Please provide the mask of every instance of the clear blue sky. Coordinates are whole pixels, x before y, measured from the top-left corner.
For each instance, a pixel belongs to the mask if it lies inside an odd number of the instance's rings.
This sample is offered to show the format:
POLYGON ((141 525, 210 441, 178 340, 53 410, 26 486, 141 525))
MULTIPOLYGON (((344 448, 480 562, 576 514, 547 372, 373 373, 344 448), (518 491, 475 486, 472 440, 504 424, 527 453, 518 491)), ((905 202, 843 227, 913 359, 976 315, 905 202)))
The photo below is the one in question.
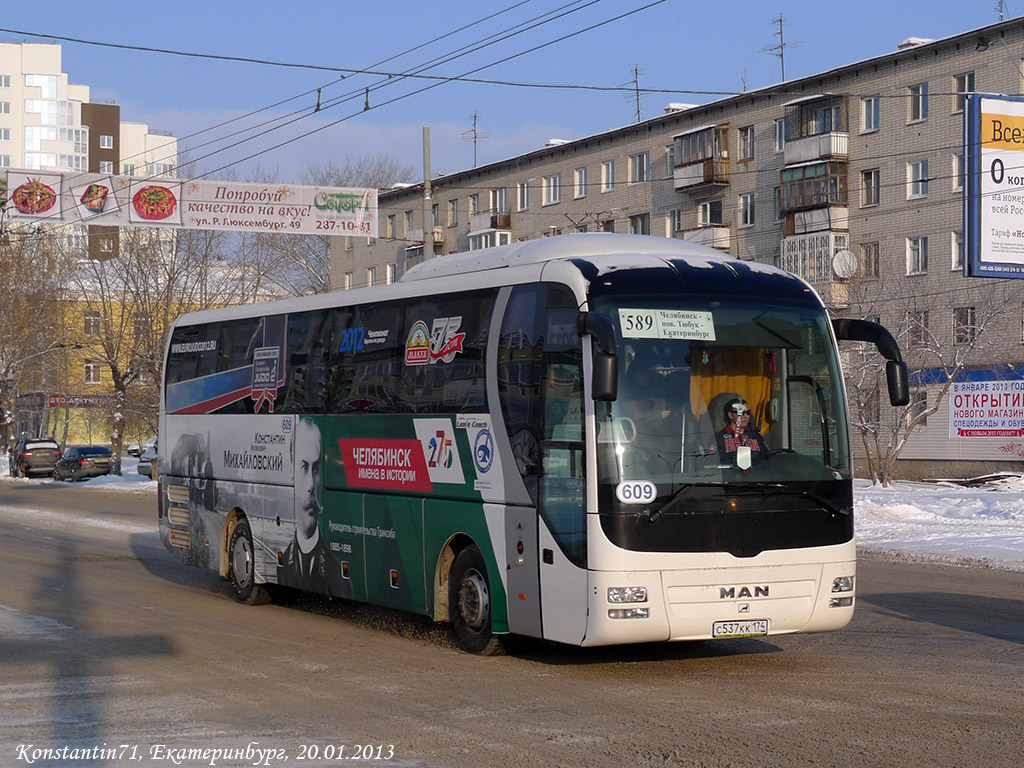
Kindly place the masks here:
MULTIPOLYGON (((462 0, 354 2, 180 0, 165 5, 113 0, 98 4, 58 0, 47 4, 5 2, 0 27, 28 34, 0 32, 2 42, 50 41, 56 36, 123 45, 341 69, 403 73, 455 55, 454 60, 427 65, 423 74, 455 77, 479 69, 471 77, 510 82, 610 87, 631 84, 637 66, 641 88, 682 91, 642 96, 643 117, 657 116, 668 102, 701 103, 719 98, 706 92, 735 92, 775 84, 781 80, 780 59, 765 50, 779 44, 777 17, 783 15, 786 77, 794 79, 891 52, 907 37, 941 38, 999 21, 997 0, 865 0, 841 4, 804 0, 693 2, 686 0, 500 0, 484 3, 462 0), (464 52, 489 40, 494 43, 474 52, 464 52), (539 26, 540 18, 564 16, 539 26)), ((91 86, 92 98, 117 101, 123 119, 174 133, 202 172, 248 178, 256 163, 292 183, 308 162, 389 153, 422 175, 421 126, 431 126, 433 171, 456 172, 473 166, 473 144, 465 138, 476 112, 483 137, 477 148, 480 165, 541 147, 550 138, 573 139, 635 122, 635 97, 614 91, 542 89, 467 82, 446 82, 414 95, 437 81, 385 77, 251 63, 202 59, 60 41, 63 48, 63 68, 73 82, 91 86), (295 122, 240 145, 241 139, 274 126, 257 124, 295 111, 295 122), (268 110, 221 128, 207 129, 257 110, 268 110), (271 147, 322 128, 277 150, 271 147), (319 87, 322 109, 313 113, 319 87), (363 111, 368 87, 370 110, 363 111)), ((1024 15, 1024 0, 1004 2, 1005 18, 1024 15)))

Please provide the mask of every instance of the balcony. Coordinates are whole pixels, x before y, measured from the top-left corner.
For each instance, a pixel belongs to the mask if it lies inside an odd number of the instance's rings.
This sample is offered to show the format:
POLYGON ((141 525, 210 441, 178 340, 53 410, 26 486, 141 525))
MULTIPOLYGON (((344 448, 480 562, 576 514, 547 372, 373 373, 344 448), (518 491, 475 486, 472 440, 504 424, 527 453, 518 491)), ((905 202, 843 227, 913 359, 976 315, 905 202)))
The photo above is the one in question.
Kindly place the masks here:
MULTIPOLYGON (((435 253, 443 250, 445 235, 445 231, 443 227, 439 226, 432 227, 433 235, 433 243, 435 253)), ((410 229, 406 238, 408 241, 421 243, 424 242, 424 233, 423 229, 410 229)))
POLYGON ((788 165, 819 160, 840 159, 845 160, 848 156, 849 133, 845 132, 835 131, 796 139, 791 139, 786 142, 784 149, 784 163, 788 165))
POLYGON ((509 213, 498 213, 489 210, 484 212, 473 214, 470 218, 470 232, 480 231, 489 229, 500 230, 507 230, 511 228, 511 217, 509 213))
POLYGON ((690 189, 710 185, 729 185, 729 163, 727 157, 705 159, 696 163, 674 167, 674 186, 676 190, 690 189))
POLYGON ((781 244, 779 262, 781 268, 799 276, 812 285, 828 308, 845 308, 849 303, 849 281, 837 274, 835 266, 836 254, 848 248, 849 236, 846 232, 821 231, 810 233, 784 237, 781 244))
POLYGON ((706 246, 725 251, 729 251, 731 244, 731 234, 729 225, 709 225, 690 230, 686 230, 679 233, 684 241, 706 246))

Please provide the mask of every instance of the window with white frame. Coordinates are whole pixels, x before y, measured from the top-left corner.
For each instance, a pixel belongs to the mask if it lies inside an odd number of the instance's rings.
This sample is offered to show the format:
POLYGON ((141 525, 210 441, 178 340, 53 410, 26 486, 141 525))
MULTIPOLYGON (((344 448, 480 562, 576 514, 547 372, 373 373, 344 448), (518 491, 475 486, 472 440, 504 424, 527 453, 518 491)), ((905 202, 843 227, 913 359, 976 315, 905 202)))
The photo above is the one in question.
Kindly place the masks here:
POLYGON ((907 193, 908 199, 921 198, 928 195, 928 184, 929 180, 928 169, 928 159, 924 158, 907 164, 907 182, 908 186, 907 193))
POLYGON ((440 224, 440 203, 433 203, 431 206, 431 218, 430 222, 425 223, 425 228, 431 228, 440 224))
POLYGON ((880 199, 880 169, 875 168, 861 172, 861 207, 878 206, 880 199))
POLYGON ((921 83, 915 85, 909 86, 908 91, 909 102, 908 107, 908 123, 920 122, 928 119, 928 83, 921 83))
POLYGON ((396 271, 396 264, 392 263, 386 265, 385 284, 391 284, 395 281, 396 271))
POLYGON ((906 419, 908 424, 915 422, 920 426, 927 426, 927 417, 922 415, 928 408, 927 390, 923 389, 919 389, 911 393, 911 399, 906 419))
POLYGON ((11 167, 11 156, 6 154, 0 154, 0 167, 11 167))
POLYGON ((738 200, 738 215, 740 227, 749 227, 755 224, 754 193, 744 193, 739 195, 738 200))
POLYGON ((447 226, 453 227, 458 225, 458 199, 453 199, 448 201, 447 206, 447 226))
POLYGON ((386 239, 395 239, 396 214, 389 214, 386 218, 386 224, 385 235, 386 239))
POLYGON ((773 190, 774 218, 775 222, 781 222, 784 218, 782 211, 782 206, 781 187, 776 185, 773 190))
POLYGON ((860 244, 860 250, 858 268, 858 275, 863 278, 877 278, 879 275, 879 242, 869 242, 860 244))
POLYGON ((57 95, 57 77, 54 75, 30 74, 25 74, 25 87, 36 87, 40 88, 39 96, 45 99, 56 99, 57 95))
POLYGON ((10 128, 0 128, 0 141, 10 141, 10 128))
POLYGON ((112 135, 102 135, 102 133, 99 137, 99 145, 100 149, 113 149, 114 144, 112 135))
POLYGON ((112 254, 114 251, 114 238, 110 237, 101 237, 99 240, 99 249, 102 254, 112 254))
POLYGON ((953 343, 957 345, 964 345, 973 343, 977 338, 978 331, 975 307, 971 306, 959 307, 953 309, 953 343))
POLYGON ((962 271, 964 266, 964 252, 963 233, 960 231, 953 231, 951 234, 951 269, 955 271, 962 271))
POLYGON ((928 236, 907 237, 906 242, 907 275, 923 274, 928 270, 928 236))
POLYGON ((403 215, 403 232, 402 234, 403 238, 407 238, 409 234, 413 229, 414 225, 414 215, 412 210, 406 210, 403 215))
POLYGON ((637 183, 646 182, 650 180, 650 155, 648 151, 634 154, 629 157, 629 164, 630 184, 637 183))
POLYGON ((11 80, 10 75, 0 75, 0 88, 9 88, 11 85, 11 80))
POLYGON ((130 176, 136 176, 136 168, 135 164, 129 164, 125 163, 127 164, 123 164, 123 175, 130 176))
POLYGON ((774 122, 774 146, 775 152, 783 152, 787 141, 790 135, 789 122, 786 118, 777 118, 774 122))
POLYGON ((490 210, 496 213, 506 213, 509 211, 508 196, 508 189, 505 187, 491 189, 489 195, 490 210))
POLYGON ((641 235, 650 235, 650 215, 647 213, 629 216, 629 230, 630 234, 641 235))
POLYGON ((953 192, 962 192, 964 184, 964 157, 962 153, 954 153, 952 156, 952 188, 953 192))
POLYGON ((906 315, 907 331, 907 344, 911 347, 923 347, 927 345, 929 338, 928 328, 929 326, 929 310, 909 310, 906 315))
POLYGON ((602 163, 601 169, 601 192, 607 192, 615 189, 615 160, 607 160, 602 163))
POLYGON ((703 227, 706 226, 714 226, 723 224, 723 202, 720 198, 702 203, 698 206, 698 224, 703 227))
POLYGON ((99 361, 89 360, 84 363, 84 381, 88 384, 98 384, 102 383, 102 366, 99 361))
POLYGON ((861 100, 861 133, 875 132, 879 130, 880 118, 880 97, 876 95, 872 96, 864 97, 861 100))
POLYGON ((469 196, 469 215, 474 216, 480 212, 480 206, 479 208, 480 198, 479 193, 475 193, 469 196))
POLYGON ((682 232, 685 228, 685 211, 681 208, 671 210, 670 215, 670 226, 672 233, 682 232))
POLYGON ((528 181, 526 181, 517 183, 517 210, 521 211, 528 210, 530 205, 529 194, 530 190, 528 181))
POLYGON ((366 285, 373 287, 376 283, 376 267, 369 267, 366 274, 367 276, 367 280, 366 285))
POLYGON ((551 205, 561 202, 561 174, 553 174, 543 177, 543 185, 542 189, 543 205, 551 205))
POLYGON ((83 331, 85 336, 96 337, 100 335, 102 330, 102 317, 99 310, 84 310, 83 321, 83 331))
POLYGON ((959 74, 953 76, 953 98, 952 111, 954 114, 963 112, 966 101, 966 94, 975 92, 975 73, 972 71, 959 74))
POLYGON ((587 196, 588 170, 585 166, 574 170, 574 198, 579 199, 587 196))
POLYGON ((0 114, 11 114, 11 106, 10 102, 6 101, 0 101, 0 114))
POLYGON ((141 312, 133 315, 133 337, 136 339, 146 338, 150 333, 152 329, 152 322, 150 314, 141 312))
POLYGON ((99 172, 103 174, 114 174, 114 165, 113 161, 100 161, 99 166, 99 172))
POLYGON ((739 160, 748 160, 754 158, 754 126, 748 126, 739 129, 739 160))
POLYGON ((351 290, 353 287, 353 273, 350 271, 344 273, 343 278, 343 290, 351 290))

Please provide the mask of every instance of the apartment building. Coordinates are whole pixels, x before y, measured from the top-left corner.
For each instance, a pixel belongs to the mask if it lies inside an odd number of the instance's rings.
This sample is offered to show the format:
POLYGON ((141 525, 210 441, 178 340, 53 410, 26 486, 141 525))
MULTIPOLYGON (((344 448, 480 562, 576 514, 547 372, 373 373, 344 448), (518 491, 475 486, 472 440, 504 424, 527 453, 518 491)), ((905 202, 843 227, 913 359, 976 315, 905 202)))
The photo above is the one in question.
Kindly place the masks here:
MULTIPOLYGON (((737 258, 775 264, 806 278, 836 314, 879 319, 893 331, 915 371, 914 408, 901 418, 922 421, 906 438, 880 436, 899 446, 905 476, 981 471, 996 467, 1020 467, 1024 438, 950 438, 949 397, 943 397, 944 384, 960 362, 959 378, 1024 377, 1024 285, 1017 282, 962 277, 964 93, 1021 94, 1024 75, 1024 19, 1016 19, 935 41, 912 38, 896 45, 893 53, 698 106, 670 105, 662 116, 573 141, 558 141, 514 158, 431 180, 431 198, 425 205, 423 184, 381 192, 378 238, 339 239, 332 246, 331 283, 336 290, 392 280, 421 259, 521 240, 590 231, 627 232, 699 242, 737 258)), ((876 382, 866 387, 855 354, 849 358, 847 382, 854 408, 854 443, 863 455, 882 450, 868 445, 876 428, 858 432, 857 423, 885 420, 876 382)))

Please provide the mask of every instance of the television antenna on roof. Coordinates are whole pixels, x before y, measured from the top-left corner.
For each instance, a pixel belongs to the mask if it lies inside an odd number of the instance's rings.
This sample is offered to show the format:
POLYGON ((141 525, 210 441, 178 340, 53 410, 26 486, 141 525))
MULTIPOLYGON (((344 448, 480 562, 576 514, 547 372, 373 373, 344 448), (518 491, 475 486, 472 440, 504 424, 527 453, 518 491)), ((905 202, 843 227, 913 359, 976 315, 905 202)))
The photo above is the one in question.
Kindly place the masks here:
POLYGON ((490 132, 478 131, 478 113, 474 112, 472 116, 473 122, 473 127, 462 134, 464 141, 472 141, 474 152, 473 167, 477 167, 477 156, 478 142, 487 138, 490 136, 490 132))

